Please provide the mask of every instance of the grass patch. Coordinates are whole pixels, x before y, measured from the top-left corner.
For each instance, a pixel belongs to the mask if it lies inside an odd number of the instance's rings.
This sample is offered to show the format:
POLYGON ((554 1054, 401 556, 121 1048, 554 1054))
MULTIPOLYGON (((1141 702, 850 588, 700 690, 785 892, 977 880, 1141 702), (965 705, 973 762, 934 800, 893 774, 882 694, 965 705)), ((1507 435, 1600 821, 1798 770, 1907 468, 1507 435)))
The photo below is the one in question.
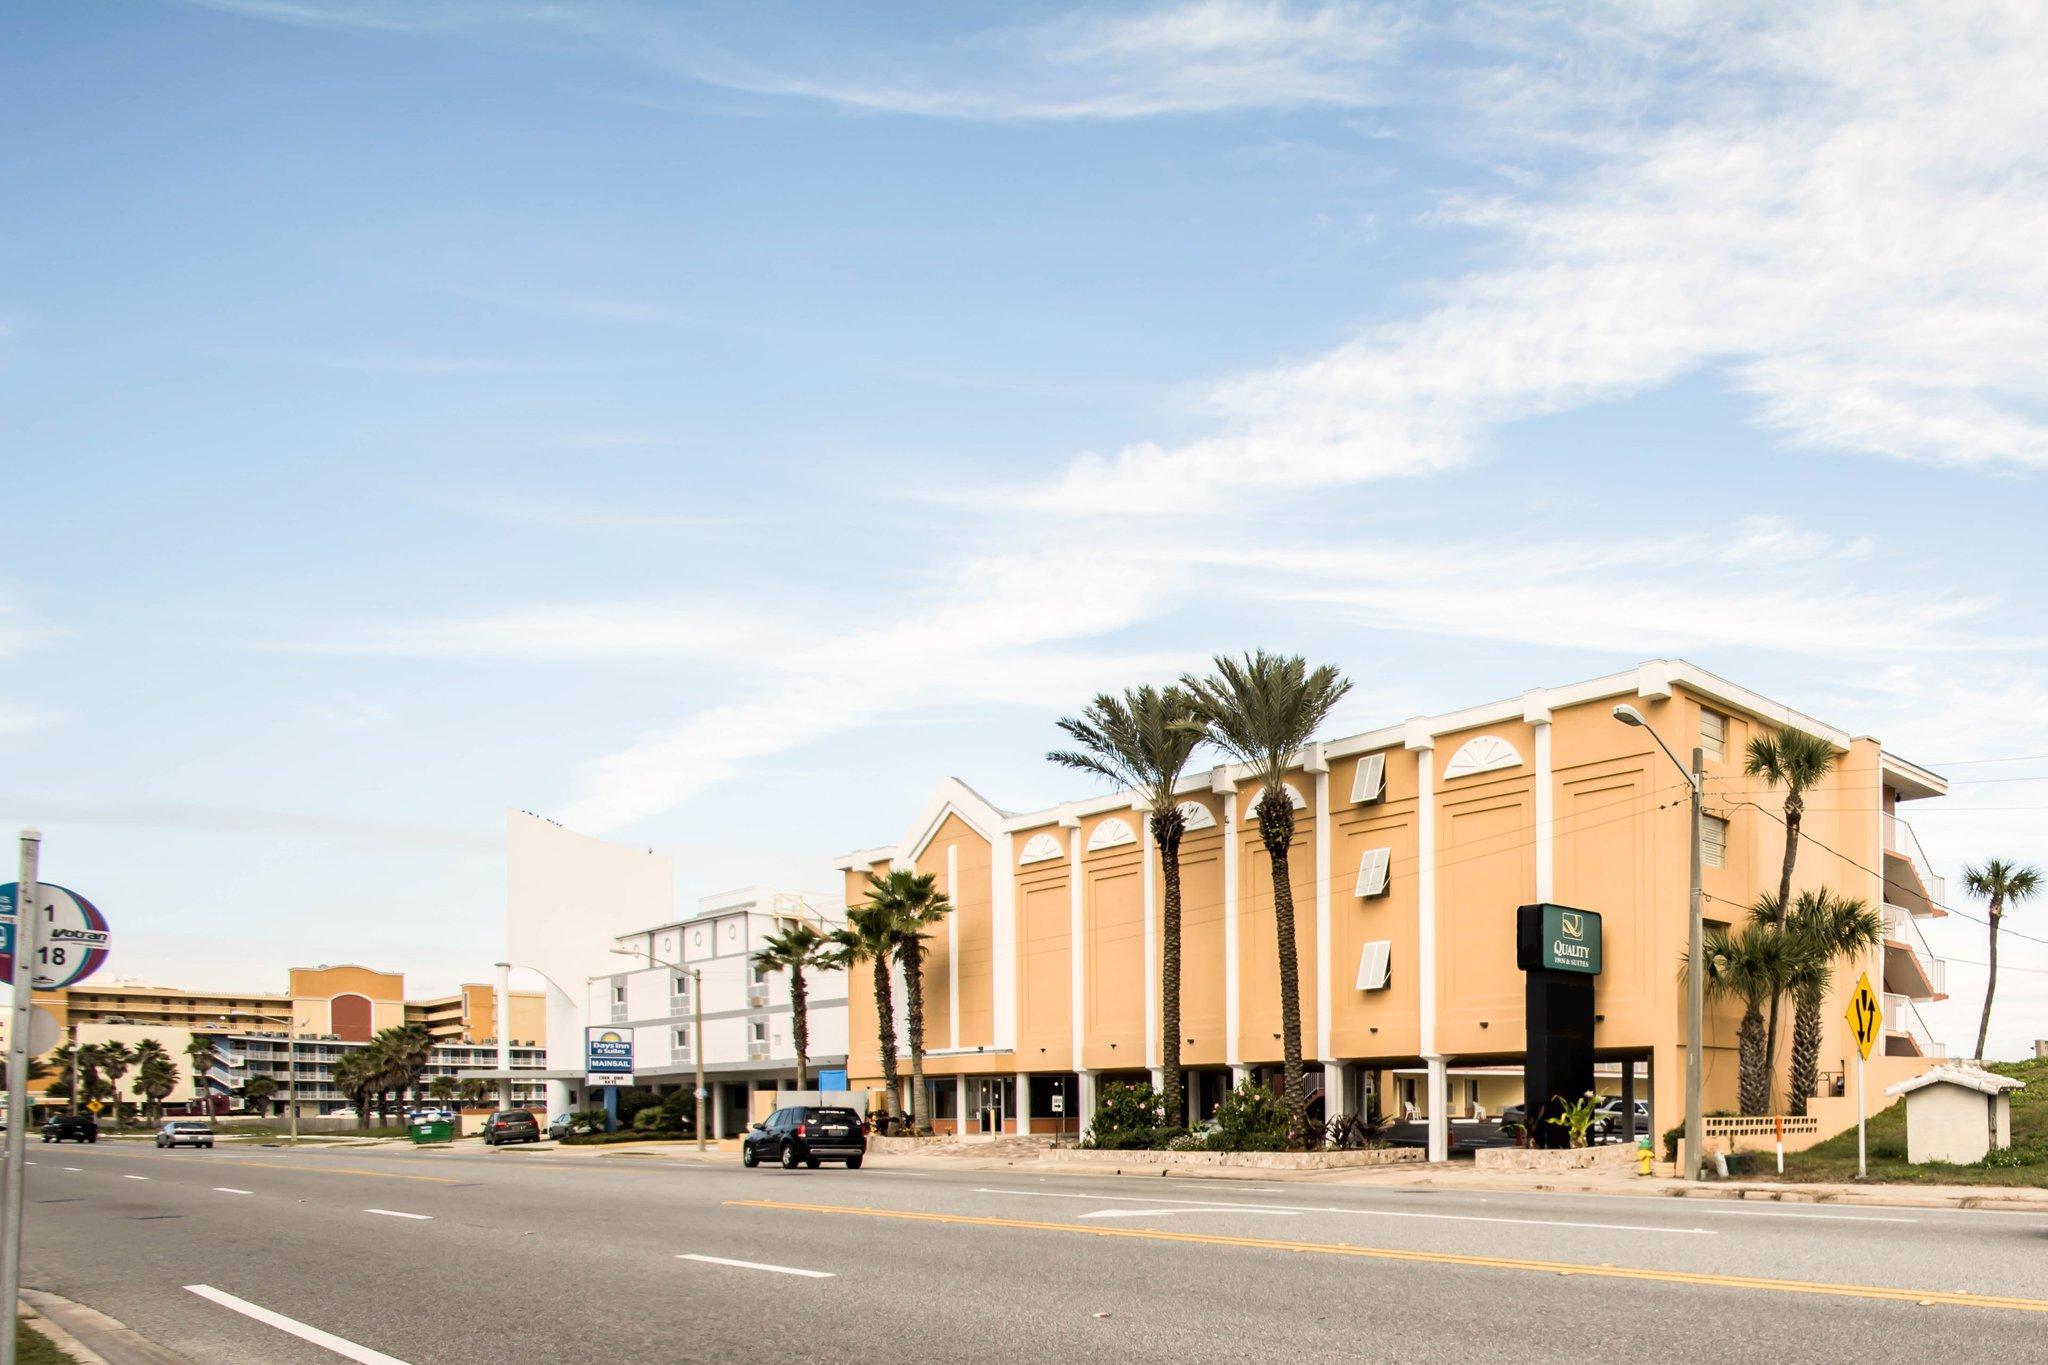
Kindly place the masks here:
POLYGON ((75 1358, 60 1350, 40 1333, 34 1330, 17 1318, 16 1345, 16 1365, 75 1365, 75 1358))
MULTIPOLYGON (((2026 1082, 2027 1089, 2010 1092, 2012 1148, 1991 1155, 1987 1162, 1965 1165, 1943 1163, 1911 1164, 1907 1159, 1907 1124, 1904 1098, 1869 1118, 1867 1125, 1868 1172, 1872 1180, 1902 1183, 1977 1185, 2013 1187, 2048 1187, 2048 1058, 1988 1065, 1987 1070, 2026 1082)), ((1806 1151, 1786 1154, 1786 1181, 1837 1183, 1853 1181, 1857 1170, 1857 1132, 1852 1128, 1806 1151)))

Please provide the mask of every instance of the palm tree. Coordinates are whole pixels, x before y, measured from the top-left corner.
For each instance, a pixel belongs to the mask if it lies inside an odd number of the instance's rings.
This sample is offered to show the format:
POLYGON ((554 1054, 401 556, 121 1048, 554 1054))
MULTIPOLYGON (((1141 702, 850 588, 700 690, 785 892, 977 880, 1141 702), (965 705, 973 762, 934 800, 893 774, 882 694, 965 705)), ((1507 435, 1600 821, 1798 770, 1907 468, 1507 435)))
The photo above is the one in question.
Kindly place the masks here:
POLYGON ((458 1082, 452 1077, 444 1075, 432 1078, 427 1087, 429 1096, 444 1106, 450 1104, 457 1096, 459 1088, 458 1082))
MULTIPOLYGON (((26 1084, 52 1076, 52 1066, 32 1054, 28 1060, 26 1068, 26 1084)), ((8 1071, 6 1058, 0 1054, 0 1091, 4 1091, 8 1086, 8 1071)), ((54 1082, 46 1090, 45 1094, 53 1094, 58 1092, 58 1084, 54 1082)), ((54 1064, 59 1053, 53 1053, 51 1060, 54 1064)))
MULTIPOLYGON (((1761 777, 1771 785, 1785 787, 1783 810, 1785 841, 1773 928, 1783 928, 1785 910, 1793 905, 1791 889, 1804 811, 1805 793, 1832 770, 1839 756, 1831 742, 1796 729, 1783 728, 1772 734, 1754 736, 1747 746, 1744 769, 1746 776, 1761 777)), ((1779 1032, 1780 999, 1774 996, 1770 1001, 1765 1038, 1766 1072, 1775 1056, 1779 1032)))
POLYGON ((147 1102, 149 1121, 153 1124, 161 1122, 163 1102, 177 1086, 178 1071, 168 1052, 159 1048, 157 1052, 144 1058, 137 1066, 136 1090, 147 1102))
POLYGON ((425 1026, 416 1022, 383 1029, 375 1035, 368 1050, 378 1063, 381 1083, 378 1093, 380 1120, 385 1116, 384 1096, 394 1093, 401 1104, 415 1091, 420 1077, 431 1060, 434 1041, 425 1026))
POLYGON ((213 1112, 212 1093, 208 1075, 218 1060, 213 1039, 210 1035, 195 1033, 189 1037, 185 1050, 196 1096, 205 1105, 209 1114, 213 1112))
POLYGON ((1100 693, 1078 718, 1062 718, 1056 724, 1081 747, 1046 755, 1054 763, 1102 776, 1135 792, 1149 806, 1149 823, 1160 861, 1163 893, 1160 976, 1160 1029, 1164 1111, 1171 1123, 1183 1114, 1180 1009, 1182 937, 1182 897, 1179 848, 1186 826, 1175 791, 1184 770, 1204 737, 1192 694, 1175 685, 1160 690, 1148 685, 1126 691, 1122 698, 1100 693))
POLYGON ((381 1064, 369 1048, 346 1052, 332 1067, 331 1080, 334 1087, 350 1097, 358 1118, 358 1128, 368 1128, 372 1093, 376 1091, 381 1077, 381 1064))
POLYGON ((1786 930, 1801 947, 1806 961, 1790 983, 1795 1009, 1792 1039, 1789 1108, 1793 1115, 1804 1115, 1817 1086, 1823 998, 1835 963, 1873 948, 1883 941, 1883 918, 1859 899, 1839 896, 1824 888, 1800 894, 1786 922, 1786 930))
POLYGON ((270 1075, 258 1073, 247 1078, 242 1087, 242 1096, 246 1108, 260 1115, 264 1114, 269 1103, 278 1090, 278 1082, 270 1075))
POLYGON ((825 967, 830 945, 826 936, 808 922, 796 921, 786 929, 765 939, 762 948, 751 956, 753 965, 763 972, 785 970, 789 972, 792 1010, 792 1031, 796 1060, 796 1089, 808 1089, 808 1003, 805 970, 825 967))
POLYGON ((1778 911, 1768 896, 1759 900, 1748 923, 1739 932, 1720 926, 1707 933, 1703 942, 1706 994, 1716 999, 1738 999, 1744 1008, 1738 1031, 1738 1087, 1740 1112, 1744 1115, 1766 1115, 1770 1105, 1770 1070, 1765 1043, 1764 1004, 1782 994, 1809 962, 1806 947, 1773 925, 1778 911))
POLYGON ((1989 949, 1987 986, 1975 1054, 1980 1061, 1984 1058, 1997 977, 2000 922, 2007 908, 2034 897, 2041 889, 2042 875, 2037 868, 2009 863, 1999 859, 1992 859, 1977 867, 1965 867, 1964 885, 1971 894, 1988 899, 1989 949))
POLYGON ((913 1132, 929 1131, 928 1115, 921 1123, 919 1104, 925 1093, 923 1069, 924 1031, 922 968, 927 951, 927 934, 954 908, 947 896, 936 888, 936 876, 898 867, 879 879, 870 874, 869 904, 886 906, 895 924, 895 956, 904 969, 907 1019, 912 1065, 912 1099, 907 1117, 913 1132))
POLYGON ((892 906, 873 902, 848 909, 846 926, 829 935, 833 946, 829 962, 849 969, 863 962, 872 963, 880 1058, 885 1083, 884 1112, 892 1117, 897 1111, 898 1073, 891 970, 899 930, 892 906))
POLYGON ((99 1059, 99 1066, 111 1089, 111 1100, 116 1130, 120 1131, 123 1126, 123 1107, 120 1097, 120 1082, 135 1061, 135 1053, 126 1044, 116 1040, 110 1040, 95 1045, 99 1059))
POLYGON ((133 1056, 136 1072, 134 1090, 139 1098, 147 1101, 146 1114, 149 1122, 153 1124, 160 1119, 158 1104, 175 1087, 177 1072, 167 1050, 153 1038, 142 1038, 135 1046, 133 1056), (161 1095, 152 1094, 152 1086, 162 1081, 166 1067, 170 1080, 164 1086, 161 1095))
POLYGON ((1182 677, 1181 686, 1188 692, 1209 740, 1249 768, 1260 790, 1257 808, 1259 831, 1271 865, 1277 940, 1286 1101, 1293 1141, 1304 1147, 1309 1142, 1302 1062, 1300 988, 1294 910, 1288 861, 1294 826, 1292 802, 1283 779, 1299 751, 1307 745, 1351 684, 1327 664, 1310 671, 1301 657, 1272 655, 1260 650, 1240 660, 1218 655, 1212 678, 1182 677))
POLYGON ((474 1078, 460 1081, 459 1094, 465 1104, 476 1105, 487 1103, 493 1092, 492 1083, 485 1080, 474 1078))

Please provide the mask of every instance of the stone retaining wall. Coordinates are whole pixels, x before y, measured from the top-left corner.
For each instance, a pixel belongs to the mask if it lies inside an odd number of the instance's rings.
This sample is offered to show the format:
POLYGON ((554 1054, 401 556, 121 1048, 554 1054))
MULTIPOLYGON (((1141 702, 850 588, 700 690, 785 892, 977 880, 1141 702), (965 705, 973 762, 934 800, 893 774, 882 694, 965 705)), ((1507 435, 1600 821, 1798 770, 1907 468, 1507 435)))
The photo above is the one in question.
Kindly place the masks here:
POLYGON ((1547 1172, 1586 1170, 1621 1172, 1634 1171, 1637 1165, 1636 1147, 1624 1144, 1612 1144, 1594 1147, 1573 1149, 1478 1148, 1474 1154, 1476 1170, 1547 1172))
POLYGON ((1427 1155, 1422 1148, 1384 1148, 1298 1153, 1289 1152, 1119 1151, 1064 1148, 1043 1152, 1039 1159, 1057 1164, 1119 1169, 1160 1168, 1238 1168, 1280 1170, 1318 1170, 1364 1168, 1424 1161, 1427 1155))

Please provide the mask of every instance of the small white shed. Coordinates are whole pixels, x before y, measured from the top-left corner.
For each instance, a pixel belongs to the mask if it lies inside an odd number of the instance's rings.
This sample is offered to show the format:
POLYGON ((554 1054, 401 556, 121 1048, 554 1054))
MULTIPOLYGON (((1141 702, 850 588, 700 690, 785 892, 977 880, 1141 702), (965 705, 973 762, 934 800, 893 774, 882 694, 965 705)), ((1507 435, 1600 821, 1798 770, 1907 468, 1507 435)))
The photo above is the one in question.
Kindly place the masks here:
POLYGON ((1909 1160, 1915 1164, 1937 1161, 1970 1165, 1982 1160, 1991 1150, 2010 1146, 2010 1091, 2025 1087, 2023 1082, 1972 1066, 1938 1065, 1904 1082, 1887 1088, 1886 1095, 1906 1097, 1909 1160))

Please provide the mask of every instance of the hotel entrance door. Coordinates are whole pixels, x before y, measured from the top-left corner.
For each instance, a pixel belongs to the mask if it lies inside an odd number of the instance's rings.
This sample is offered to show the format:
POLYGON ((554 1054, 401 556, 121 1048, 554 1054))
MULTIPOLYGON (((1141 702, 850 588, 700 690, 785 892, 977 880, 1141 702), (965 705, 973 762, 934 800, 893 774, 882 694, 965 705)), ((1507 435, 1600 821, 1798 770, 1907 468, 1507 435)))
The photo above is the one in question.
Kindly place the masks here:
POLYGON ((972 1078, 969 1083, 973 1122, 976 1130, 984 1134, 1001 1134, 1004 1130, 1004 1120, 1007 1108, 1005 1101, 1008 1082, 999 1078, 972 1078))

